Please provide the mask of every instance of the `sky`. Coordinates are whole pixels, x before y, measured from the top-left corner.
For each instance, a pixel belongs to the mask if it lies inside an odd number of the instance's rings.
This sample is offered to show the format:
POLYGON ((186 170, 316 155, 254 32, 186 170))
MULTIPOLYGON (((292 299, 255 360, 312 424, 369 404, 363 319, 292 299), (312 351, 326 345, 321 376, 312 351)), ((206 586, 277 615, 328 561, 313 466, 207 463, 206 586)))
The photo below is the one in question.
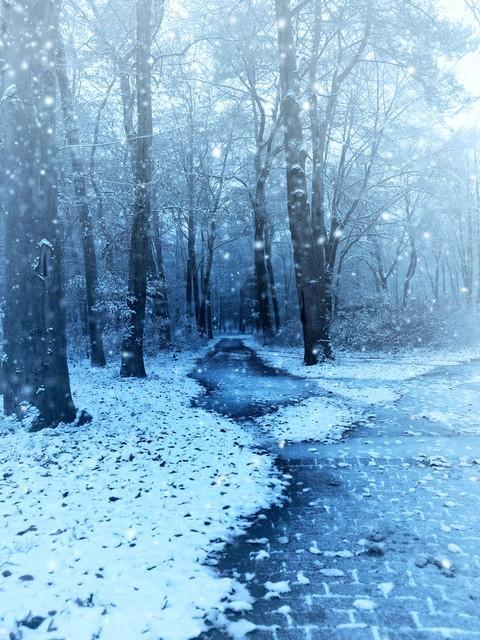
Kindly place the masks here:
MULTIPOLYGON (((471 94, 479 98, 478 103, 471 108, 468 113, 463 113, 458 116, 457 121, 458 126, 476 124, 480 129, 480 50, 466 56, 454 66, 458 77, 461 82, 471 94)), ((476 27, 476 23, 466 5, 465 0, 437 0, 439 7, 443 8, 446 14, 453 19, 465 21, 476 27)))

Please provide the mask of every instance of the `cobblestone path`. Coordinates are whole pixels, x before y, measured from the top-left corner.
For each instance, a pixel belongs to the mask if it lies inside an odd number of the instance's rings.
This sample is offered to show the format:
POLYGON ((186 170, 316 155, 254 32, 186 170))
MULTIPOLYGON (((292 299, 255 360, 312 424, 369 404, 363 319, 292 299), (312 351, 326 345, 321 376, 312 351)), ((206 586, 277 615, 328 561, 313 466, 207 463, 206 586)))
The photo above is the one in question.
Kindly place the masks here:
MULTIPOLYGON (((258 515, 248 532, 226 548, 217 565, 222 575, 234 577, 247 586, 254 599, 251 610, 228 615, 230 622, 241 621, 230 629, 241 631, 247 620, 258 626, 248 636, 254 640, 389 640, 480 639, 480 439, 470 433, 448 430, 443 424, 421 417, 425 407, 434 408, 447 389, 452 402, 460 403, 480 435, 480 392, 478 382, 470 382, 480 368, 478 363, 445 367, 408 383, 404 397, 394 405, 376 410, 366 425, 356 428, 340 444, 298 444, 277 450, 279 468, 291 482, 285 504, 258 515)), ((230 637, 225 630, 211 628, 202 640, 219 640, 230 637)))

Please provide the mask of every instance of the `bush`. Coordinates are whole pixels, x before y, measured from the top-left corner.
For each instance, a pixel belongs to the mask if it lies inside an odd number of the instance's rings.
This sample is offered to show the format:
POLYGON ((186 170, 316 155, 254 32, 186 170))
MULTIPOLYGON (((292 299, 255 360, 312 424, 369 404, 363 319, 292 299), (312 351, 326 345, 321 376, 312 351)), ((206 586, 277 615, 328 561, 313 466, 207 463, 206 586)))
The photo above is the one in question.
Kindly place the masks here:
POLYGON ((372 298, 360 304, 340 309, 332 327, 332 340, 336 346, 356 350, 378 350, 408 348, 427 346, 443 347, 462 346, 478 342, 480 333, 477 328, 478 320, 473 314, 468 314, 466 310, 434 307, 420 303, 413 303, 404 310, 399 309, 378 298, 372 298))

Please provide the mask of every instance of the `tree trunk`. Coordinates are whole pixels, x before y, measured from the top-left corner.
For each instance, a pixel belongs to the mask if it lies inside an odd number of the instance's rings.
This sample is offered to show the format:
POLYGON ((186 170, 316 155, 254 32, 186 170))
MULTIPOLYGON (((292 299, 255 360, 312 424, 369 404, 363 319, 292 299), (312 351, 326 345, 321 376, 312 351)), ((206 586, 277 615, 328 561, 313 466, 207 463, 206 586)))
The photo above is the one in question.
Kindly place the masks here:
POLYGON ((127 141, 127 150, 131 168, 134 173, 136 165, 136 148, 137 150, 135 130, 133 122, 134 118, 134 94, 131 86, 129 65, 130 59, 130 55, 119 61, 119 73, 122 107, 123 125, 127 141))
POLYGON ((15 80, 4 91, 8 96, 3 105, 5 146, 8 160, 5 194, 6 224, 6 305, 4 323, 4 406, 6 414, 16 413, 21 418, 30 403, 39 411, 38 427, 74 421, 76 413, 71 395, 66 350, 66 335, 62 285, 62 261, 57 199, 55 124, 56 93, 55 62, 58 16, 57 4, 52 0, 18 0, 3 6, 5 22, 3 38, 5 78, 15 80))
POLYGON ((84 167, 79 148, 80 139, 75 116, 71 89, 67 73, 65 52, 63 42, 59 33, 58 39, 57 60, 57 77, 60 93, 66 139, 70 149, 75 197, 75 201, 80 224, 84 263, 87 306, 88 332, 90 343, 91 362, 93 366, 103 367, 106 363, 100 317, 97 308, 97 295, 98 279, 97 260, 94 236, 93 222, 89 207, 84 167))
POLYGON ((292 25, 290 0, 275 0, 278 29, 278 42, 280 62, 280 76, 283 110, 283 120, 286 154, 286 162, 288 210, 295 265, 295 271, 304 341, 304 360, 306 365, 318 364, 319 357, 323 359, 329 348, 329 342, 322 321, 324 311, 321 304, 322 296, 321 277, 311 225, 310 209, 307 197, 307 183, 305 169, 306 157, 300 112, 299 91, 299 81, 297 68, 295 43, 292 25))
POLYGON ((146 377, 143 352, 145 317, 147 290, 149 231, 151 208, 152 152, 152 106, 151 73, 152 7, 152 0, 137 0, 137 113, 136 172, 135 199, 130 254, 128 297, 128 315, 126 331, 122 347, 121 376, 126 377, 146 377))
POLYGON ((260 325, 264 338, 268 339, 272 337, 273 333, 273 328, 270 310, 270 303, 269 280, 266 259, 266 210, 265 185, 261 182, 257 183, 256 195, 254 205, 254 257, 255 273, 256 293, 260 325))
POLYGON ((208 292, 207 309, 207 325, 208 327, 207 332, 208 340, 212 340, 214 336, 213 324, 212 301, 211 291, 210 288, 208 292))
POLYGON ((171 345, 171 327, 168 303, 167 289, 164 269, 162 245, 160 233, 158 213, 153 213, 152 226, 151 259, 150 269, 149 288, 152 301, 153 313, 155 325, 159 332, 159 340, 161 348, 165 348, 171 345))
POLYGON ((187 178, 188 200, 188 210, 187 265, 186 286, 186 294, 187 316, 190 322, 194 314, 198 324, 200 311, 200 298, 197 268, 196 249, 195 199, 195 185, 193 161, 193 135, 187 153, 187 169, 188 173, 187 178))
POLYGON ((213 265, 214 249, 216 234, 216 226, 215 222, 211 222, 211 227, 209 231, 207 243, 207 255, 205 271, 202 278, 202 296, 199 311, 198 324, 199 330, 202 335, 206 335, 210 338, 214 337, 211 325, 211 274, 213 265))
POLYGON ((281 324, 280 310, 279 306, 277 290, 275 276, 273 268, 272 255, 272 238, 273 232, 270 224, 267 223, 265 231, 265 242, 266 262, 268 274, 269 276, 270 292, 274 314, 275 326, 275 331, 277 334, 280 332, 281 324))
POLYGON ((411 283, 416 271, 418 260, 418 256, 415 241, 413 234, 410 234, 410 246, 411 244, 409 263, 406 274, 404 283, 402 301, 402 310, 405 310, 407 304, 411 289, 411 283))

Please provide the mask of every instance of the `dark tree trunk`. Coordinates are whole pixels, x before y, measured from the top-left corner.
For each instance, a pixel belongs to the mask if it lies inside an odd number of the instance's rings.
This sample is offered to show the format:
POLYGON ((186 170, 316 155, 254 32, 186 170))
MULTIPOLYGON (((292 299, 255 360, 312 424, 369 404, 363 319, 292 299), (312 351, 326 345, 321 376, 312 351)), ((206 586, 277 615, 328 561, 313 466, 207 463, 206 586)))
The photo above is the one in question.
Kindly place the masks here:
POLYGON ((275 330, 278 335, 281 327, 281 320, 279 304, 275 277, 272 258, 272 237, 273 233, 271 225, 267 224, 265 231, 265 240, 266 262, 269 279, 271 297, 275 323, 275 330))
POLYGON ((418 262, 418 256, 415 241, 413 234, 410 234, 410 253, 409 262, 405 278, 403 290, 402 301, 402 309, 405 310, 410 295, 411 287, 411 283, 416 271, 417 266, 418 262))
POLYGON ((216 234, 216 224, 212 221, 208 236, 207 245, 207 254, 205 270, 202 279, 202 293, 200 306, 199 310, 198 325, 200 333, 210 338, 214 337, 211 325, 211 276, 213 264, 214 249, 216 234))
POLYGON ((208 293, 207 317, 208 332, 207 334, 209 340, 213 339, 214 335, 213 324, 212 301, 211 296, 211 290, 209 290, 208 293))
POLYGON ((128 297, 127 303, 129 312, 125 336, 122 347, 121 376, 126 377, 146 377, 143 350, 147 290, 149 231, 151 208, 152 150, 152 111, 151 66, 152 12, 152 0, 137 0, 137 117, 138 121, 136 149, 136 172, 135 199, 130 254, 128 297))
POLYGON ((155 326, 158 331, 160 344, 161 348, 165 348, 171 345, 171 327, 168 303, 167 289, 164 269, 162 245, 160 234, 160 228, 158 215, 155 211, 152 218, 152 229, 151 258, 149 284, 150 295, 152 299, 152 306, 155 326))
POLYGON ((300 110, 299 91, 299 82, 296 59, 296 50, 292 24, 290 0, 275 0, 278 29, 278 40, 280 63, 280 76, 282 97, 284 134, 285 140, 288 207, 289 221, 294 255, 296 279, 304 341, 304 360, 307 365, 317 364, 320 358, 324 357, 329 348, 329 340, 322 319, 324 312, 322 299, 323 295, 321 279, 323 275, 320 270, 311 224, 310 209, 307 196, 307 183, 305 169, 306 158, 300 110))
POLYGON ((74 110, 72 94, 67 72, 64 46, 60 34, 58 38, 57 63, 57 76, 61 99, 64 124, 67 142, 69 146, 72 166, 75 201, 80 224, 84 263, 87 305, 88 331, 90 346, 91 362, 93 366, 103 367, 106 363, 100 317, 97 308, 97 295, 98 279, 97 260, 94 236, 93 222, 89 207, 84 166, 79 147, 80 139, 74 110))
POLYGON ((257 304, 259 317, 259 322, 264 338, 268 339, 272 337, 273 333, 272 319, 270 309, 270 302, 269 281, 266 257, 266 209, 265 186, 263 182, 257 182, 256 195, 254 205, 254 254, 255 276, 257 304))
POLYGON ((6 306, 4 324, 4 406, 6 414, 16 413, 21 417, 30 403, 39 410, 39 426, 74 421, 76 413, 71 395, 66 352, 66 335, 62 285, 62 261, 57 202, 55 124, 56 89, 55 66, 55 48, 58 22, 57 5, 53 0, 18 0, 10 4, 4 3, 3 56, 7 78, 14 78, 15 85, 10 85, 10 95, 3 103, 4 131, 8 168, 5 193, 6 225, 6 306))
POLYGON ((134 125, 134 104, 135 106, 134 95, 131 85, 129 64, 130 62, 130 54, 119 61, 119 73, 122 107, 123 125, 127 141, 127 149, 132 172, 135 172, 136 162, 136 137, 134 125))
POLYGON ((186 286, 186 294, 187 316, 190 322, 194 315, 198 324, 200 311, 200 297, 196 253, 196 232, 195 209, 195 185, 193 159, 193 139, 191 139, 189 148, 187 152, 187 168, 188 210, 187 263, 186 286))
POLYGON ((102 101, 98 109, 95 119, 95 123, 89 161, 89 178, 96 197, 97 207, 97 220, 104 239, 104 243, 102 255, 105 262, 105 267, 108 272, 113 273, 114 269, 114 253, 113 251, 114 245, 112 241, 110 230, 104 215, 104 200, 102 190, 96 176, 96 151, 99 140, 102 116, 108 102, 112 90, 115 84, 116 80, 114 76, 102 101))

